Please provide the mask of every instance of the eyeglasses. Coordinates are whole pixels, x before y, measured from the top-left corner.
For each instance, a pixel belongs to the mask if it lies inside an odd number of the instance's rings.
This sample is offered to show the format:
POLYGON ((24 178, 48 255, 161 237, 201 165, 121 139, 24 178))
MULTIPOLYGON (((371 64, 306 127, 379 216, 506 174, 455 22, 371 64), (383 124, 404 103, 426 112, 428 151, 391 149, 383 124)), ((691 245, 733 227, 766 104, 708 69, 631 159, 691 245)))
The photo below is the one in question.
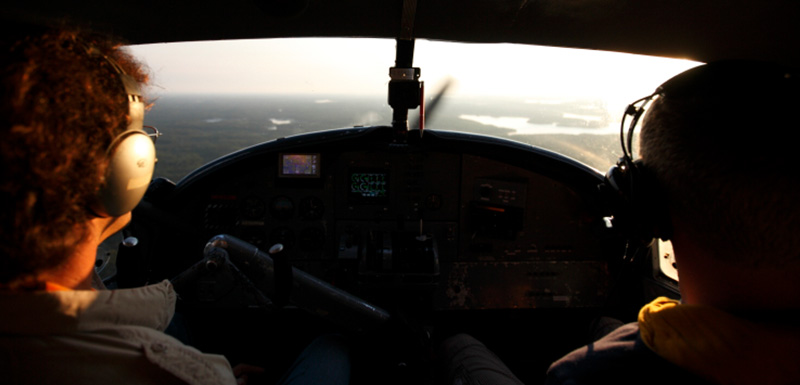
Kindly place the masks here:
POLYGON ((157 138, 164 134, 155 127, 153 126, 149 126, 145 125, 144 127, 143 125, 143 129, 152 140, 155 145, 157 141, 157 138), (148 132, 148 130, 150 130, 153 132, 148 132))

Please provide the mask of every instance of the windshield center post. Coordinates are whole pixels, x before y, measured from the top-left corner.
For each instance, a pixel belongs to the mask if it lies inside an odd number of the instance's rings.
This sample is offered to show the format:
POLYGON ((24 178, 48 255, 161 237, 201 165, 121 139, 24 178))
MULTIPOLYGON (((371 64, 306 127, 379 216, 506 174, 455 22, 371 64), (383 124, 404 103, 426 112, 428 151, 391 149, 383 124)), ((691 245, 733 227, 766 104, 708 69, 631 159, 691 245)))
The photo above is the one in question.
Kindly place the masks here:
POLYGON ((390 77, 388 101, 393 110, 392 126, 394 130, 395 141, 405 142, 408 130, 408 109, 415 109, 420 106, 421 92, 421 85, 419 79, 421 72, 420 68, 413 67, 414 39, 401 39, 397 39, 395 67, 390 68, 390 77))

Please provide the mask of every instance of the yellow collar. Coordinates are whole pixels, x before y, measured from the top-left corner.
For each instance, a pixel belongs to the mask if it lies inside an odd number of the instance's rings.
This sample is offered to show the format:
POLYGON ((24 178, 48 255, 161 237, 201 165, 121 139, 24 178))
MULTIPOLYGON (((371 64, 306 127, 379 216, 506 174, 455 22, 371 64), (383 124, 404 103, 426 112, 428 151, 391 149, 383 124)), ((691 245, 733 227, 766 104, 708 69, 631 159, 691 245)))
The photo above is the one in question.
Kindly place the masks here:
POLYGON ((800 384, 800 331, 797 320, 785 320, 784 327, 769 326, 746 320, 708 306, 686 305, 661 296, 641 309, 638 320, 642 340, 655 353, 673 363, 718 384, 800 384))

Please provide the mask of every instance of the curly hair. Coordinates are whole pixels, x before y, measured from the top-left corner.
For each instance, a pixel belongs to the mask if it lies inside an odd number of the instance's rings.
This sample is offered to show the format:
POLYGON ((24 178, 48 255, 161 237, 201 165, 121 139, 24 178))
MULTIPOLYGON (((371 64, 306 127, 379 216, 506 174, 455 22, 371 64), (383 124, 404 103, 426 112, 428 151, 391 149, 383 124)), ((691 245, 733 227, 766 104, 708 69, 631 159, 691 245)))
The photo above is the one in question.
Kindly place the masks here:
POLYGON ((88 47, 94 47, 103 55, 115 61, 130 75, 142 83, 146 83, 147 77, 140 64, 110 39, 73 30, 40 30, 18 38, 5 35, 2 39, 2 105, 0 115, 0 161, 3 165, 0 180, 0 286, 12 287, 40 272, 60 266, 88 234, 84 225, 92 216, 89 208, 95 200, 107 165, 106 151, 115 136, 124 131, 127 126, 128 103, 126 94, 117 74, 109 62, 100 55, 89 53, 88 47))
POLYGON ((796 145, 790 137, 800 126, 794 112, 800 101, 800 79, 793 76, 791 70, 763 63, 743 62, 721 62, 707 65, 679 95, 665 95, 655 100, 646 114, 640 137, 640 151, 644 164, 655 172, 660 185, 666 190, 671 216, 696 243, 718 259, 751 267, 768 266, 777 267, 800 263, 800 207, 796 199, 800 186, 796 145))

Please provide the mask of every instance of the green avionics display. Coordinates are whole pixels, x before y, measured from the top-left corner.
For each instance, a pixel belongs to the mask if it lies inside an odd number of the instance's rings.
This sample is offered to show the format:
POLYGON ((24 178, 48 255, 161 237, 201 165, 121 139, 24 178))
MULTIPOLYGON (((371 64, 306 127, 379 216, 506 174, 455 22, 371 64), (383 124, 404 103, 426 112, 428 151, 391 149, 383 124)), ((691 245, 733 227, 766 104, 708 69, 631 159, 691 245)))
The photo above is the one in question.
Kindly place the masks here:
POLYGON ((375 169, 370 170, 366 169, 360 169, 358 170, 351 170, 349 174, 349 189, 348 198, 351 203, 374 204, 389 204, 389 172, 385 170, 375 169))

